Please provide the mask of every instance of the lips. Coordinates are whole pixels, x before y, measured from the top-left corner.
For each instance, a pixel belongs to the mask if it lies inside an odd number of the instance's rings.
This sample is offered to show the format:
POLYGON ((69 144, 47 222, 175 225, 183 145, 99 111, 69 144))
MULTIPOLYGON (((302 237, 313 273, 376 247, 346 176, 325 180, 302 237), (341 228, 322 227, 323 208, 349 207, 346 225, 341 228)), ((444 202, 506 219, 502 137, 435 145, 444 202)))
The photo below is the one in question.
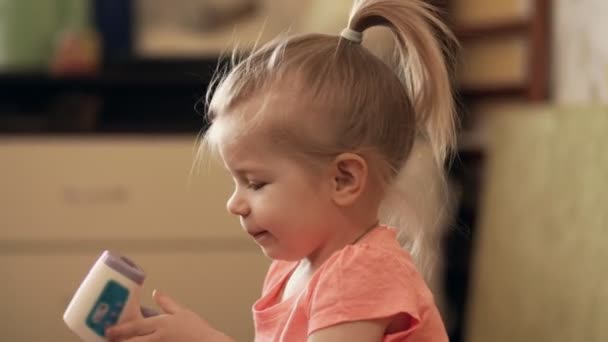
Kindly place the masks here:
POLYGON ((257 230, 255 231, 248 231, 248 233, 257 243, 261 243, 267 239, 269 236, 270 238, 270 234, 268 231, 264 230, 257 230))
POLYGON ((246 222, 242 217, 241 219, 241 226, 245 232, 251 236, 256 242, 261 243, 259 242, 266 239, 266 238, 271 236, 271 233, 267 230, 262 227, 255 225, 255 223, 251 222, 246 222))
POLYGON ((265 230, 258 230, 256 231, 248 231, 248 234, 252 236, 254 238, 261 236, 269 232, 265 230))

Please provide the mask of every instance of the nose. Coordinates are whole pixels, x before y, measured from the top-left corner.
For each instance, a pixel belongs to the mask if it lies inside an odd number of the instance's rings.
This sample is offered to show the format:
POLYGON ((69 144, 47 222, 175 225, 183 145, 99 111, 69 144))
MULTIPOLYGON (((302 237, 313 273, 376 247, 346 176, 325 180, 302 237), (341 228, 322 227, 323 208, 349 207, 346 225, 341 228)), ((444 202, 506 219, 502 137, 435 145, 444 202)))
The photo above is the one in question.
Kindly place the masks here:
POLYGON ((246 200, 239 194, 238 190, 235 190, 227 202, 226 207, 229 213, 233 215, 244 217, 248 216, 250 212, 250 208, 246 200))

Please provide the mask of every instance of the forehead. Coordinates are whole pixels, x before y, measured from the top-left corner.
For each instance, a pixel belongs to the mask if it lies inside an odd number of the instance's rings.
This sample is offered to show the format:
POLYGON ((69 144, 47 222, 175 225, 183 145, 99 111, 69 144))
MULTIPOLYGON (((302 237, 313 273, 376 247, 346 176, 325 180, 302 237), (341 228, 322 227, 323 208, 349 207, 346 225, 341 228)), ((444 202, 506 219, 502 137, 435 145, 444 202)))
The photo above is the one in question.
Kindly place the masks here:
POLYGON ((285 108, 292 106, 285 106, 286 102, 283 96, 276 94, 270 94, 266 96, 254 97, 221 112, 214 121, 211 128, 210 139, 218 149, 223 158, 253 156, 259 157, 268 154, 268 151, 277 145, 273 138, 277 129, 283 126, 282 117, 287 117, 288 113, 285 108))
POLYGON ((272 143, 268 136, 258 129, 254 129, 241 121, 227 117, 215 122, 214 144, 219 155, 222 161, 230 171, 244 172, 248 171, 265 169, 275 167, 280 159, 280 151, 272 143))
POLYGON ((218 141, 218 150, 220 155, 227 167, 243 167, 252 164, 263 164, 268 163, 272 160, 271 156, 275 154, 272 150, 269 149, 269 145, 257 139, 251 135, 246 135, 239 138, 227 141, 218 141))

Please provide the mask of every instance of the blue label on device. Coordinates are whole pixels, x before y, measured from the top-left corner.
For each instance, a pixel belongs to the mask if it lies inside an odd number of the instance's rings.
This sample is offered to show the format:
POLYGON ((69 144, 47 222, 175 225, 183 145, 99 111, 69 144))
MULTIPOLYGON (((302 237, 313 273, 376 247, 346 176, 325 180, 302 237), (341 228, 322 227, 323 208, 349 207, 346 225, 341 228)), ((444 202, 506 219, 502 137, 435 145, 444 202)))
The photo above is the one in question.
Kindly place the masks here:
POLYGON ((116 324, 125 305, 129 295, 129 290, 111 279, 106 285, 97 301, 93 307, 86 320, 87 326, 97 333, 100 337, 105 337, 105 329, 116 324))

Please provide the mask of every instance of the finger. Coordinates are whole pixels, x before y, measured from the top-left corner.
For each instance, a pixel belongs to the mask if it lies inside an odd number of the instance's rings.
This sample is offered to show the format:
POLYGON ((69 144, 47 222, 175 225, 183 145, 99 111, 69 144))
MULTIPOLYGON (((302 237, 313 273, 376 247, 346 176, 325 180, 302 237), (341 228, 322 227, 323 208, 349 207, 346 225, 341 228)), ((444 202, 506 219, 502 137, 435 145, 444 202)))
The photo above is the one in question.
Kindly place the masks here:
POLYGON ((183 309, 178 303, 168 296, 159 292, 158 290, 153 290, 153 297, 158 306, 166 313, 170 314, 174 314, 180 311, 183 311, 183 309))
POLYGON ((157 316, 161 314, 156 310, 148 307, 143 307, 143 305, 140 309, 141 313, 145 319, 146 318, 157 316))
POLYGON ((152 334, 156 330, 154 321, 150 319, 144 319, 140 320, 132 321, 116 325, 106 330, 106 337, 111 340, 125 340, 137 336, 147 335, 152 334))

